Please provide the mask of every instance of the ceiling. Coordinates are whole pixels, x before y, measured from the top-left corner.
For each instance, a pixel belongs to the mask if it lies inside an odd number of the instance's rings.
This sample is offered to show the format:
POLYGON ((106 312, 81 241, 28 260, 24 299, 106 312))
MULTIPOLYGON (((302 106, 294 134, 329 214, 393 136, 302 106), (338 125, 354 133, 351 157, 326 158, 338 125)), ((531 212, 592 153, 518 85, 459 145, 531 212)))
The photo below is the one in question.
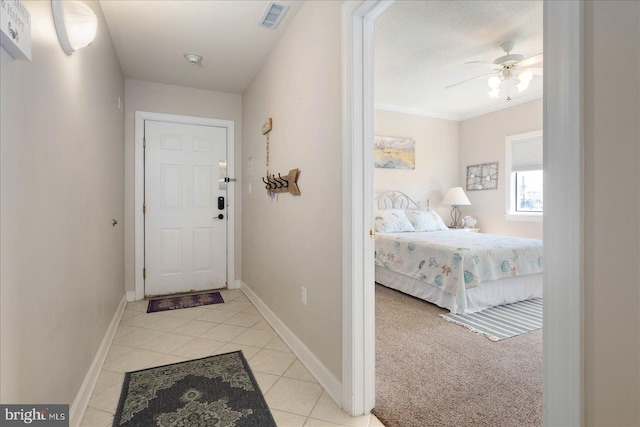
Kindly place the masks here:
POLYGON ((399 1, 395 2, 376 22, 375 97, 377 107, 457 120, 463 119, 542 97, 542 77, 535 76, 528 89, 519 95, 513 85, 510 91, 511 101, 506 101, 506 90, 504 86, 499 99, 491 99, 488 95, 488 76, 447 89, 446 86, 487 73, 492 71, 477 65, 465 64, 470 61, 491 61, 505 54, 499 44, 512 40, 517 42, 513 53, 520 53, 526 58, 543 52, 542 25, 542 1, 399 1))
POLYGON ((303 3, 296 1, 277 1, 291 6, 275 31, 258 25, 269 2, 261 0, 244 1, 164 0, 101 0, 100 2, 125 78, 240 94, 244 92, 303 3), (204 57, 199 65, 192 65, 184 57, 184 53, 196 53, 204 57))
MULTIPOLYGON (((397 0, 376 22, 375 98, 376 107, 458 120, 542 97, 542 77, 535 77, 528 89, 520 95, 514 88, 511 92, 512 101, 506 101, 504 96, 497 100, 488 97, 487 78, 478 79, 449 89, 445 86, 492 71, 476 65, 464 65, 469 61, 491 61, 504 54, 499 44, 514 39, 517 43, 513 53, 521 53, 525 58, 542 52, 542 1, 459 1, 417 1, 397 0)), ((295 0, 277 1, 291 6, 276 31, 257 25, 270 1, 263 0, 238 1, 208 0, 100 0, 101 5, 125 78, 240 94, 247 88, 304 2, 295 0), (196 53, 204 57, 199 65, 191 65, 184 57, 184 53, 196 53)))

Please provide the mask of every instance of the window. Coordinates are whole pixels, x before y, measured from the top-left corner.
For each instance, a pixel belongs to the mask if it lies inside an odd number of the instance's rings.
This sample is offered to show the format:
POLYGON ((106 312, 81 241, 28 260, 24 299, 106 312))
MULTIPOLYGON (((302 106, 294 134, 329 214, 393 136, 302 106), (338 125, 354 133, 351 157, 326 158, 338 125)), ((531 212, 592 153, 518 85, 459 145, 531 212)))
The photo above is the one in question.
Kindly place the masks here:
POLYGON ((543 205, 543 144, 542 131, 535 131, 506 137, 506 170, 508 177, 506 192, 506 219, 511 220, 537 221, 542 219, 543 205))
POLYGON ((543 202, 542 203, 543 187, 543 170, 535 170, 531 171, 515 172, 515 212, 542 212, 543 202))

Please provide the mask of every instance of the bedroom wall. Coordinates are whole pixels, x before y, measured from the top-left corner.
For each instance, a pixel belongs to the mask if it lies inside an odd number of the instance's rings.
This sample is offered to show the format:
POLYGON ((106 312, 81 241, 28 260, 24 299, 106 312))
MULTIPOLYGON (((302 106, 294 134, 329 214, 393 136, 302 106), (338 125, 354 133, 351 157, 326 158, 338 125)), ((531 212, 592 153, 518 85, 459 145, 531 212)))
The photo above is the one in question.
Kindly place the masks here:
MULTIPOLYGON (((135 112, 140 111, 231 120, 235 122, 235 165, 236 175, 240 174, 241 167, 242 133, 242 100, 241 95, 135 80, 126 79, 125 85, 125 189, 125 283, 127 292, 133 292, 135 284, 135 236, 134 232, 135 212, 135 155, 134 151, 135 139, 135 112)), ((240 185, 235 185, 235 199, 236 203, 235 218, 235 278, 239 279, 242 271, 241 246, 242 229, 241 225, 242 203, 240 185)))
POLYGON ((496 234, 542 239, 543 229, 542 221, 535 222, 511 221, 505 219, 505 210, 507 175, 505 168, 505 137, 511 135, 543 129, 542 98, 530 102, 469 119, 460 122, 460 151, 458 177, 459 185, 466 189, 466 167, 470 165, 499 161, 498 186, 497 190, 473 191, 465 191, 472 205, 461 207, 463 215, 471 215, 477 220, 482 232, 496 234))
POLYGON ((91 45, 69 56, 63 52, 58 42, 53 22, 50 2, 24 1, 31 16, 32 40, 32 62, 16 60, 0 48, 0 195, 0 350, 0 403, 73 403, 124 292, 123 278, 124 116, 117 108, 119 97, 124 98, 124 80, 99 3, 87 1, 98 17, 97 36, 91 45), (119 225, 112 227, 112 219, 116 219, 119 225))
POLYGON ((314 354, 327 369, 341 382, 342 347, 342 244, 341 225, 342 197, 341 166, 342 148, 341 121, 341 2, 305 2, 258 74, 243 95, 243 172, 241 184, 243 195, 243 281, 314 354), (261 125, 269 117, 273 118, 273 129, 270 134, 270 172, 285 173, 294 168, 300 168, 299 184, 301 196, 282 194, 273 200, 267 198, 261 178, 266 172, 265 136, 261 134, 261 125), (301 303, 301 286, 307 289, 308 302, 306 306, 301 303), (253 174, 249 175, 248 163, 251 158, 253 174))
POLYGON ((431 208, 441 214, 446 223, 450 223, 450 207, 441 205, 442 199, 450 187, 459 185, 459 123, 454 121, 420 116, 383 110, 375 110, 375 135, 386 136, 411 137, 415 140, 415 170, 409 170, 374 168, 374 186, 376 193, 389 190, 401 190, 423 207, 429 198, 431 208))
POLYGON ((640 163, 640 3, 619 1, 585 2, 584 11, 584 136, 584 331, 584 352, 585 426, 640 426, 640 317, 638 307, 640 300, 639 272, 640 248, 640 175, 638 167, 640 163), (614 78, 610 75, 612 62, 625 72, 614 78))

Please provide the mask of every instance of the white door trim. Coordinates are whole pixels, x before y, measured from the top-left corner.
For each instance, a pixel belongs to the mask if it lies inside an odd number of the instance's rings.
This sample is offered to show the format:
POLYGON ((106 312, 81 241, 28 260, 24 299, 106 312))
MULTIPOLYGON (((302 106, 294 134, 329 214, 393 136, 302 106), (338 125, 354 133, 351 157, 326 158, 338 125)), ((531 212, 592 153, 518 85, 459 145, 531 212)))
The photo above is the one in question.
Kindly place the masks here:
POLYGON ((543 344, 544 357, 543 400, 544 421, 546 426, 582 426, 584 417, 583 380, 583 326, 582 322, 583 304, 583 193, 583 95, 583 1, 544 1, 544 65, 543 112, 545 188, 543 237, 545 250, 544 283, 544 313, 543 344))
MULTIPOLYGON (((207 118, 138 111, 135 112, 134 168, 135 188, 134 192, 135 206, 134 232, 135 238, 135 267, 134 271, 135 277, 134 281, 135 299, 140 300, 144 298, 144 281, 143 277, 144 259, 144 216, 142 210, 144 199, 144 154, 143 145, 145 120, 150 120, 175 123, 222 127, 227 128, 227 173, 228 177, 234 177, 234 121, 207 118)), ((230 182, 227 194, 228 205, 227 218, 227 287, 233 287, 235 283, 235 261, 234 257, 235 237, 235 202, 233 182, 230 182)))
MULTIPOLYGON (((583 417, 582 362, 582 214, 583 210, 582 163, 583 142, 582 137, 582 2, 559 1, 544 3, 545 75, 544 104, 545 158, 545 282, 544 375, 544 423, 548 426, 581 426, 583 417)), ((342 8, 343 155, 343 409, 353 416, 368 413, 375 403, 375 336, 371 329, 375 319, 374 297, 371 291, 371 255, 366 231, 372 222, 373 202, 372 163, 368 153, 372 132, 374 19, 392 3, 386 0, 346 1, 342 8)))
POLYGON ((343 352, 342 365, 343 409, 353 416, 367 414, 375 406, 375 298, 373 257, 374 251, 373 241, 368 234, 369 228, 373 226, 373 145, 363 141, 373 141, 374 131, 373 127, 374 105, 373 93, 374 41, 374 22, 394 1, 346 1, 342 7, 342 26, 343 136, 343 317, 343 352))

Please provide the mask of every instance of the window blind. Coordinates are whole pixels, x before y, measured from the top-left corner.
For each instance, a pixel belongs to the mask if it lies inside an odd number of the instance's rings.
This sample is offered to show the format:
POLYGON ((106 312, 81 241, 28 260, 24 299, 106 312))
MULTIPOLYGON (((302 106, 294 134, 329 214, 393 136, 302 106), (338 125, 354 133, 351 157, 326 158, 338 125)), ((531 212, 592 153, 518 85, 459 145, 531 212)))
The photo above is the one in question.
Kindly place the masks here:
POLYGON ((516 140, 512 142, 511 151, 511 172, 519 172, 543 169, 543 140, 541 136, 538 136, 529 138, 516 140))

